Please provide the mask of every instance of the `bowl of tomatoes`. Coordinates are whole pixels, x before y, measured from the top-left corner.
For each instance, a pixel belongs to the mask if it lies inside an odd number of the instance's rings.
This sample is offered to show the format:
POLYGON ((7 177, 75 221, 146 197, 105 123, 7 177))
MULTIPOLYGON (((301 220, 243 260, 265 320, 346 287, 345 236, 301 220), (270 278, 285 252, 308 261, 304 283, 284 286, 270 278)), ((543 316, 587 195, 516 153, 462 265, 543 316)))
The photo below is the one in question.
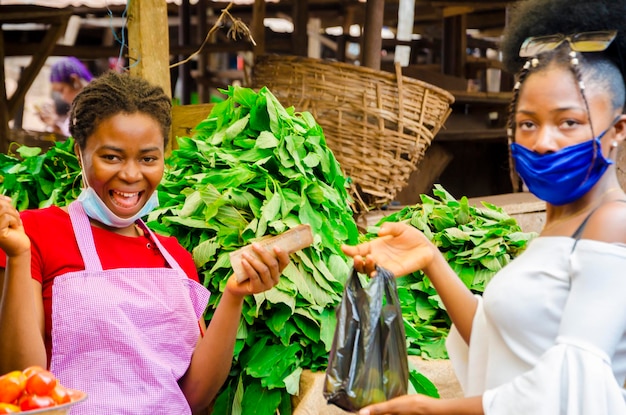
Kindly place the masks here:
POLYGON ((70 408, 86 399, 86 393, 63 386, 51 372, 38 366, 31 366, 22 371, 16 370, 0 376, 0 414, 9 414, 13 413, 47 415, 64 415, 68 413, 70 408))

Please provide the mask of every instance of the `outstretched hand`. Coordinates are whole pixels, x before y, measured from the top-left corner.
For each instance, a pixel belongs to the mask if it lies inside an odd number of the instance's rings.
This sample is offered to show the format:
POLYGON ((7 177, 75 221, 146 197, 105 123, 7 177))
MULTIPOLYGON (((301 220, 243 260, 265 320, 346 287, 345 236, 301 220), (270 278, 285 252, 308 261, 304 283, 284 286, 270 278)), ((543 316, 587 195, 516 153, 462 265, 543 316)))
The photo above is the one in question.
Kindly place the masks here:
POLYGON ((269 290, 278 284, 280 277, 290 261, 289 254, 277 246, 270 250, 257 243, 253 243, 252 248, 257 255, 255 256, 245 252, 242 255, 242 266, 248 278, 241 283, 237 282, 234 273, 229 279, 227 285, 227 289, 233 293, 241 296, 250 294, 254 294, 269 290))
POLYGON ((345 254, 354 258, 354 267, 358 272, 365 273, 371 276, 375 276, 375 266, 378 265, 390 271, 398 277, 414 272, 430 265, 435 255, 436 247, 417 229, 410 225, 404 223, 386 222, 382 226, 379 232, 379 237, 371 241, 354 246, 343 245, 342 249, 345 254))

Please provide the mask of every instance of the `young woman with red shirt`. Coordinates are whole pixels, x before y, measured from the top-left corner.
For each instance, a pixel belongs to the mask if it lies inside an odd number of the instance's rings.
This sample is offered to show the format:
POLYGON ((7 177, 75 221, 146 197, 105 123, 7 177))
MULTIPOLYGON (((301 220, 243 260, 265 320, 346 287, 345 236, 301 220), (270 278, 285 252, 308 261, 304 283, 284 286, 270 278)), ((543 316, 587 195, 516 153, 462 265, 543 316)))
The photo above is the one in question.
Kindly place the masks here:
POLYGON ((158 236, 140 220, 158 204, 156 189, 164 173, 164 154, 171 121, 171 102, 161 89, 140 78, 110 72, 92 81, 78 95, 72 103, 70 129, 86 186, 77 200, 66 207, 53 207, 17 213, 8 197, 0 196, 0 266, 0 373, 36 365, 49 368, 65 386, 87 392, 88 399, 73 409, 73 414, 150 414, 163 413, 190 414, 207 408, 228 375, 244 296, 270 289, 277 284, 281 273, 289 261, 288 254, 277 248, 272 251, 253 246, 260 259, 244 254, 242 265, 249 279, 243 283, 229 280, 219 305, 204 335, 203 314, 210 294, 200 283, 191 255, 173 238, 158 236))

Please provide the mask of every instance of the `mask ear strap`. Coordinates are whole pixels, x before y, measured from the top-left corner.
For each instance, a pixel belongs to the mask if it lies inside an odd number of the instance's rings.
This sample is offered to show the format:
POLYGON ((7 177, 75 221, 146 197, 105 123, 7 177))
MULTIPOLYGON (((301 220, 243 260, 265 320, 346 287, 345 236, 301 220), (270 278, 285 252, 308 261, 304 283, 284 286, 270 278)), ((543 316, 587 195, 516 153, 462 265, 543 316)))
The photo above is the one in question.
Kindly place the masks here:
POLYGON ((78 149, 77 147, 77 156, 80 168, 81 168, 81 179, 82 177, 83 188, 88 188, 89 186, 88 182, 87 181, 86 175, 84 171, 84 163, 82 157, 82 152, 79 147, 78 149))

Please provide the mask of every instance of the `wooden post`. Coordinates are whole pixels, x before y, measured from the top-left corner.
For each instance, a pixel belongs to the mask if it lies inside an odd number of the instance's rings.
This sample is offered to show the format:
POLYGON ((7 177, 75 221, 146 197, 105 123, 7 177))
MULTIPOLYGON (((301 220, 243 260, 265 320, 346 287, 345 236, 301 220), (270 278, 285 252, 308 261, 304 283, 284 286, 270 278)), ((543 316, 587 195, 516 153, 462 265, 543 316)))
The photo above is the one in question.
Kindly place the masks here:
MULTIPOLYGON (((179 7, 179 25, 178 34, 179 46, 184 46, 191 43, 190 30, 190 22, 191 18, 190 13, 190 0, 182 0, 182 1, 179 7)), ((178 67, 178 80, 180 87, 180 103, 183 105, 187 105, 191 104, 191 86, 192 80, 190 66, 190 61, 179 66, 178 67)), ((187 57, 181 54, 179 58, 181 61, 187 57)))
POLYGON ((368 0, 366 4, 366 10, 362 48, 363 52, 363 65, 376 70, 380 70, 381 65, 382 33, 385 0, 368 0))
POLYGON ((339 38, 336 56, 337 60, 342 62, 346 62, 347 50, 347 44, 350 37, 350 29, 354 21, 355 9, 353 5, 348 5, 345 9, 343 18, 342 27, 342 34, 339 38))
MULTIPOLYGON (((208 52, 203 48, 198 57, 198 98, 200 103, 205 103, 210 101, 210 93, 207 78, 208 52)), ((197 29, 196 40, 198 44, 202 43, 208 31, 207 16, 208 0, 199 0, 197 4, 197 29)))
POLYGON ((308 20, 308 0, 295 0, 293 4, 293 15, 294 31, 292 39, 292 50, 294 55, 301 56, 307 56, 308 50, 308 36, 307 32, 308 20))
POLYGON ((467 42, 467 16, 463 13, 448 13, 444 15, 443 22, 442 49, 442 68, 444 74, 465 78, 465 70, 467 42))
POLYGON ((313 58, 321 58, 322 45, 321 36, 322 22, 320 18, 311 18, 307 26, 307 32, 313 33, 313 35, 309 36, 308 47, 308 51, 307 56, 313 58))
MULTIPOLYGON (((128 26, 130 69, 132 75, 139 76, 156 85, 161 86, 168 96, 172 97, 169 63, 170 57, 169 30, 166 1, 160 0, 132 0, 130 4, 128 15, 128 26)), ((165 153, 169 153, 175 144, 172 132, 170 132, 169 143, 165 153)))
POLYGON ((167 95, 172 96, 169 63, 170 53, 168 29, 167 3, 162 0, 132 0, 130 4, 128 16, 128 32, 129 42, 130 70, 131 74, 142 77, 152 83, 161 86, 167 95))
POLYGON ((252 19, 250 31, 256 44, 253 49, 255 57, 265 54, 266 50, 265 33, 264 21, 266 14, 266 5, 265 0, 255 0, 253 7, 252 19))

